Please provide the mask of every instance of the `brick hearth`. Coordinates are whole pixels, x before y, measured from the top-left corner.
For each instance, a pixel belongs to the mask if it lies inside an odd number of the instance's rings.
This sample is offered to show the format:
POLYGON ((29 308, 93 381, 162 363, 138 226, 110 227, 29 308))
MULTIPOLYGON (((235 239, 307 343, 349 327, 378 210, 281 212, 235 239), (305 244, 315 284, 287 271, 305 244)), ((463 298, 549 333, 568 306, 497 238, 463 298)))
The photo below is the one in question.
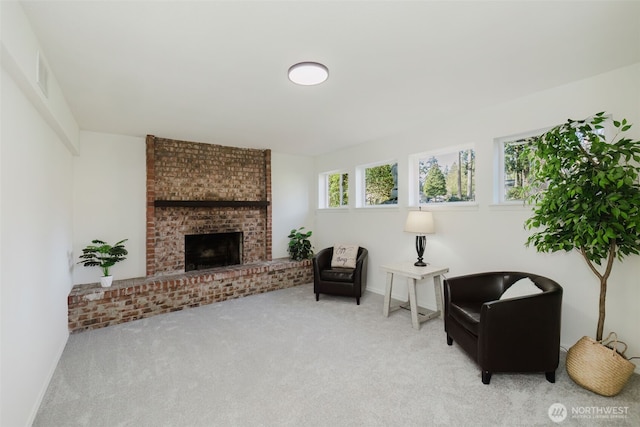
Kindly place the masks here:
POLYGON ((111 288, 101 288, 99 283, 74 286, 68 298, 69 316, 69 331, 74 332, 100 328, 184 309, 295 286, 312 282, 313 276, 310 259, 299 262, 286 259, 279 259, 274 261, 162 276, 114 281, 111 288))

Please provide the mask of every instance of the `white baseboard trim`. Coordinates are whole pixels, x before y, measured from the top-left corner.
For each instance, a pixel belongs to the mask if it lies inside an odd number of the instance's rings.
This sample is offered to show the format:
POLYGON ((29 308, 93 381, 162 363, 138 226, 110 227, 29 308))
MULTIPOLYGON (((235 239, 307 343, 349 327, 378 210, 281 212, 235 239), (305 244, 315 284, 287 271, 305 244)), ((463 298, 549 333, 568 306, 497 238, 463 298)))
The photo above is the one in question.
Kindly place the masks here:
POLYGON ((56 357, 53 359, 48 371, 48 374, 46 380, 41 388, 40 392, 38 393, 38 397, 34 404, 30 413, 29 419, 27 425, 30 426, 34 423, 39 409, 57 367, 65 348, 68 341, 70 335, 68 330, 62 343, 59 345, 56 357))

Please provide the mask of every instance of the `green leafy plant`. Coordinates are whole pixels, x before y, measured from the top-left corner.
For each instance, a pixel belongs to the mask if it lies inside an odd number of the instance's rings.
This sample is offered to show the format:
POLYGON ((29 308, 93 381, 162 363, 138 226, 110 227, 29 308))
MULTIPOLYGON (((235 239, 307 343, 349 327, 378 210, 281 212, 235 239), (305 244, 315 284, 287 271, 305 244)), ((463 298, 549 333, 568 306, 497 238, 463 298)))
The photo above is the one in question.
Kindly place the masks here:
POLYGON ((83 249, 83 254, 78 257, 82 260, 77 263, 82 264, 87 267, 98 266, 101 268, 104 276, 109 276, 109 268, 118 262, 125 260, 125 257, 128 253, 124 246, 124 242, 128 239, 121 240, 113 245, 108 244, 103 241, 97 239, 92 241, 92 244, 83 249))
POLYGON ((366 205, 376 205, 389 203, 393 204, 397 203, 392 194, 395 184, 393 165, 389 164, 366 168, 365 173, 365 184, 366 192, 365 197, 366 205))
POLYGON ((312 231, 303 232, 304 228, 303 226, 298 229, 292 229, 288 237, 290 239, 288 247, 288 251, 292 260, 300 261, 300 260, 312 258, 314 254, 311 242, 307 239, 312 235, 312 231))
POLYGON ((548 252, 578 250, 600 282, 599 315, 595 340, 601 340, 604 328, 607 282, 615 259, 621 260, 626 256, 640 253, 640 186, 638 179, 640 172, 640 142, 622 136, 632 127, 626 120, 618 121, 609 119, 601 112, 589 118, 577 121, 570 120, 533 139, 527 149, 531 164, 532 178, 531 187, 539 189, 527 198, 534 205, 533 215, 525 222, 526 229, 541 229, 529 236, 526 245, 532 245, 540 252, 548 252), (610 141, 606 141, 603 123, 612 120, 616 135, 610 141))

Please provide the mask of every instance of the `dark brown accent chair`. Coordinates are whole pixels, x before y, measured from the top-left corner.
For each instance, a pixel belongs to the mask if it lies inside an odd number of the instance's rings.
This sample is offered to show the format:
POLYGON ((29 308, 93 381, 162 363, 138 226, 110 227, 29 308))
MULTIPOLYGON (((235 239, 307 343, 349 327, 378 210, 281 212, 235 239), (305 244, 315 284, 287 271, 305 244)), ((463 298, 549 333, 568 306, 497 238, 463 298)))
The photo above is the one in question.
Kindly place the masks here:
POLYGON ((349 268, 331 268, 331 262, 333 255, 333 246, 322 250, 315 254, 313 258, 314 280, 314 293, 318 302, 320 293, 344 296, 355 297, 358 305, 360 304, 360 299, 366 287, 368 250, 359 246, 355 269, 349 268))
POLYGON ((550 383, 555 383, 555 372, 559 363, 561 316, 563 288, 553 280, 538 275, 520 272, 489 272, 444 279, 444 324, 448 345, 452 345, 454 340, 481 367, 483 384, 489 384, 493 372, 545 372, 546 378, 550 383), (529 278, 543 292, 536 294, 500 300, 501 294, 521 278, 529 278))

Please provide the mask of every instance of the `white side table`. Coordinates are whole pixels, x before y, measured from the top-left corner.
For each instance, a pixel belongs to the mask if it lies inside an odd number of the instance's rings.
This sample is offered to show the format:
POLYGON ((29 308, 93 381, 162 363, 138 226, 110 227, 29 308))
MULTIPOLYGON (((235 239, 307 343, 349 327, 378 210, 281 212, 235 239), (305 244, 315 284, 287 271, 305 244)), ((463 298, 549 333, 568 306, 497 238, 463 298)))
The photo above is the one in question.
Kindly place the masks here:
POLYGON ((408 289, 408 305, 410 306, 412 325, 414 329, 420 329, 420 323, 438 317, 442 317, 443 312, 442 301, 442 285, 441 276, 450 270, 446 267, 438 267, 429 265, 425 267, 418 267, 413 265, 413 262, 403 262, 399 263, 381 265, 381 269, 387 273, 385 297, 383 311, 384 316, 388 317, 389 313, 402 308, 406 308, 407 303, 393 300, 395 303, 401 302, 392 307, 392 300, 391 296, 394 278, 394 275, 399 275, 407 277, 408 289), (436 303, 436 311, 417 306, 416 289, 416 281, 431 278, 433 278, 436 303))

